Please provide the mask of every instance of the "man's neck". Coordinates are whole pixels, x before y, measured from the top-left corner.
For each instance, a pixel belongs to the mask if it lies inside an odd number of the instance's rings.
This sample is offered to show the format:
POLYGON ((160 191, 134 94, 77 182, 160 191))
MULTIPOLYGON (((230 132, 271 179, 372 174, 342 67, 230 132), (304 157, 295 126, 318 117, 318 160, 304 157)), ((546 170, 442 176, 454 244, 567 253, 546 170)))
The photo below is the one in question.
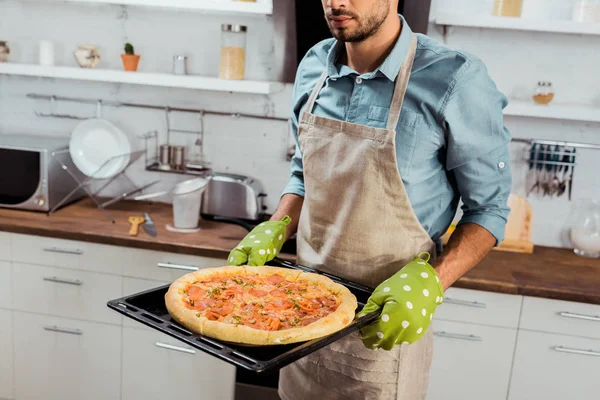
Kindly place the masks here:
POLYGON ((344 58, 346 65, 361 74, 371 72, 377 68, 382 63, 392 50, 401 32, 401 23, 396 13, 391 13, 375 34, 362 42, 349 42, 345 43, 346 53, 344 58))

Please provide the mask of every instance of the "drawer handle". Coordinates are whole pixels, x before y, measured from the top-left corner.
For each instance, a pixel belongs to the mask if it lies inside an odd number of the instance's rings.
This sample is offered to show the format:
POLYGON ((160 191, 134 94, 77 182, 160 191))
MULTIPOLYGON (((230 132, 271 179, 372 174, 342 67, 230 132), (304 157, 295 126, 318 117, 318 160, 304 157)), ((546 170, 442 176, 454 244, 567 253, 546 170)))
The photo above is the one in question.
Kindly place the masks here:
POLYGON ((198 271, 200 267, 181 265, 177 264, 165 263, 159 263, 156 265, 160 268, 174 269, 192 271, 198 271))
POLYGON ((583 355, 596 356, 600 356, 600 352, 598 352, 590 350, 583 350, 564 347, 560 346, 555 346, 557 347, 553 347, 553 350, 560 352, 576 354, 583 355))
POLYGON ((482 337, 473 335, 468 335, 456 334, 443 331, 437 331, 439 332, 434 332, 434 335, 447 338, 463 340, 474 341, 482 341, 482 337))
POLYGON ((54 332, 70 334, 75 335, 82 335, 83 331, 79 329, 64 328, 56 326, 44 326, 44 329, 48 331, 52 331, 54 332))
POLYGON ((444 303, 446 303, 460 305, 471 307, 480 308, 485 308, 488 306, 484 303, 483 303, 475 301, 468 301, 455 299, 447 297, 444 298, 444 303))
POLYGON ((48 248, 44 248, 43 251, 57 253, 68 254, 77 255, 81 255, 85 252, 83 250, 75 249, 74 250, 55 247, 52 247, 48 248))
POLYGON ((160 342, 156 342, 155 345, 158 347, 176 351, 191 354, 196 354, 196 351, 189 349, 176 346, 160 342))
POLYGON ((44 277, 43 280, 46 281, 60 283, 66 284, 79 286, 83 284, 84 283, 80 280, 74 279, 74 280, 62 278, 60 278, 53 276, 55 277, 44 277))
POLYGON ((600 316, 595 316, 565 312, 559 312, 559 315, 568 318, 580 319, 593 321, 600 322, 600 316))

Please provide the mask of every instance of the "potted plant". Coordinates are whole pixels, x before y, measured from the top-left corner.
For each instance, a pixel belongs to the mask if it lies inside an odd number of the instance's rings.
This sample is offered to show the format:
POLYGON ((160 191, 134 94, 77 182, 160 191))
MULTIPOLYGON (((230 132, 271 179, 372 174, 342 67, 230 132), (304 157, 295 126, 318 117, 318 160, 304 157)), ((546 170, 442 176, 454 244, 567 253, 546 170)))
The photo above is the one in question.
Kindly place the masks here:
POLYGON ((135 54, 133 45, 129 43, 126 43, 124 49, 125 53, 121 55, 122 60, 125 71, 136 71, 137 69, 140 56, 135 54))

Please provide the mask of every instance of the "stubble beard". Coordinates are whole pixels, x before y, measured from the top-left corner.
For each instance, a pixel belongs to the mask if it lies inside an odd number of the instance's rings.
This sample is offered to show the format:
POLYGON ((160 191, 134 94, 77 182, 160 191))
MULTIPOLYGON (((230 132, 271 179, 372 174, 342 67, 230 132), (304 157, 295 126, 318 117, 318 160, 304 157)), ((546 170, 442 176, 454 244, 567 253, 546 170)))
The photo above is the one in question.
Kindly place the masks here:
POLYGON ((381 0, 371 14, 359 20, 355 14, 337 10, 332 11, 329 15, 339 16, 343 15, 347 15, 354 18, 358 22, 358 26, 350 31, 347 27, 340 28, 333 28, 329 20, 326 19, 329 28, 334 38, 343 42, 360 42, 365 40, 374 35, 379 30, 389 13, 390 0, 381 0))

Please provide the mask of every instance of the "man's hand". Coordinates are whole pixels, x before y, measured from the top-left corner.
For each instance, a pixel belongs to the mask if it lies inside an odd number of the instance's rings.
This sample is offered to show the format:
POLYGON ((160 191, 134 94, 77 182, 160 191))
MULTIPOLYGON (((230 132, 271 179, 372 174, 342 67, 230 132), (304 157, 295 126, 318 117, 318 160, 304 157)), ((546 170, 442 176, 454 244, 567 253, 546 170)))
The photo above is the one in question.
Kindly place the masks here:
POLYGON ((397 344, 412 343, 421 338, 428 328, 438 305, 443 302, 443 292, 440 280, 432 266, 428 264, 429 254, 422 253, 398 272, 378 286, 374 291, 359 316, 370 313, 382 307, 380 318, 373 323, 361 329, 361 338, 366 348, 373 349, 380 349, 390 350, 397 344))

